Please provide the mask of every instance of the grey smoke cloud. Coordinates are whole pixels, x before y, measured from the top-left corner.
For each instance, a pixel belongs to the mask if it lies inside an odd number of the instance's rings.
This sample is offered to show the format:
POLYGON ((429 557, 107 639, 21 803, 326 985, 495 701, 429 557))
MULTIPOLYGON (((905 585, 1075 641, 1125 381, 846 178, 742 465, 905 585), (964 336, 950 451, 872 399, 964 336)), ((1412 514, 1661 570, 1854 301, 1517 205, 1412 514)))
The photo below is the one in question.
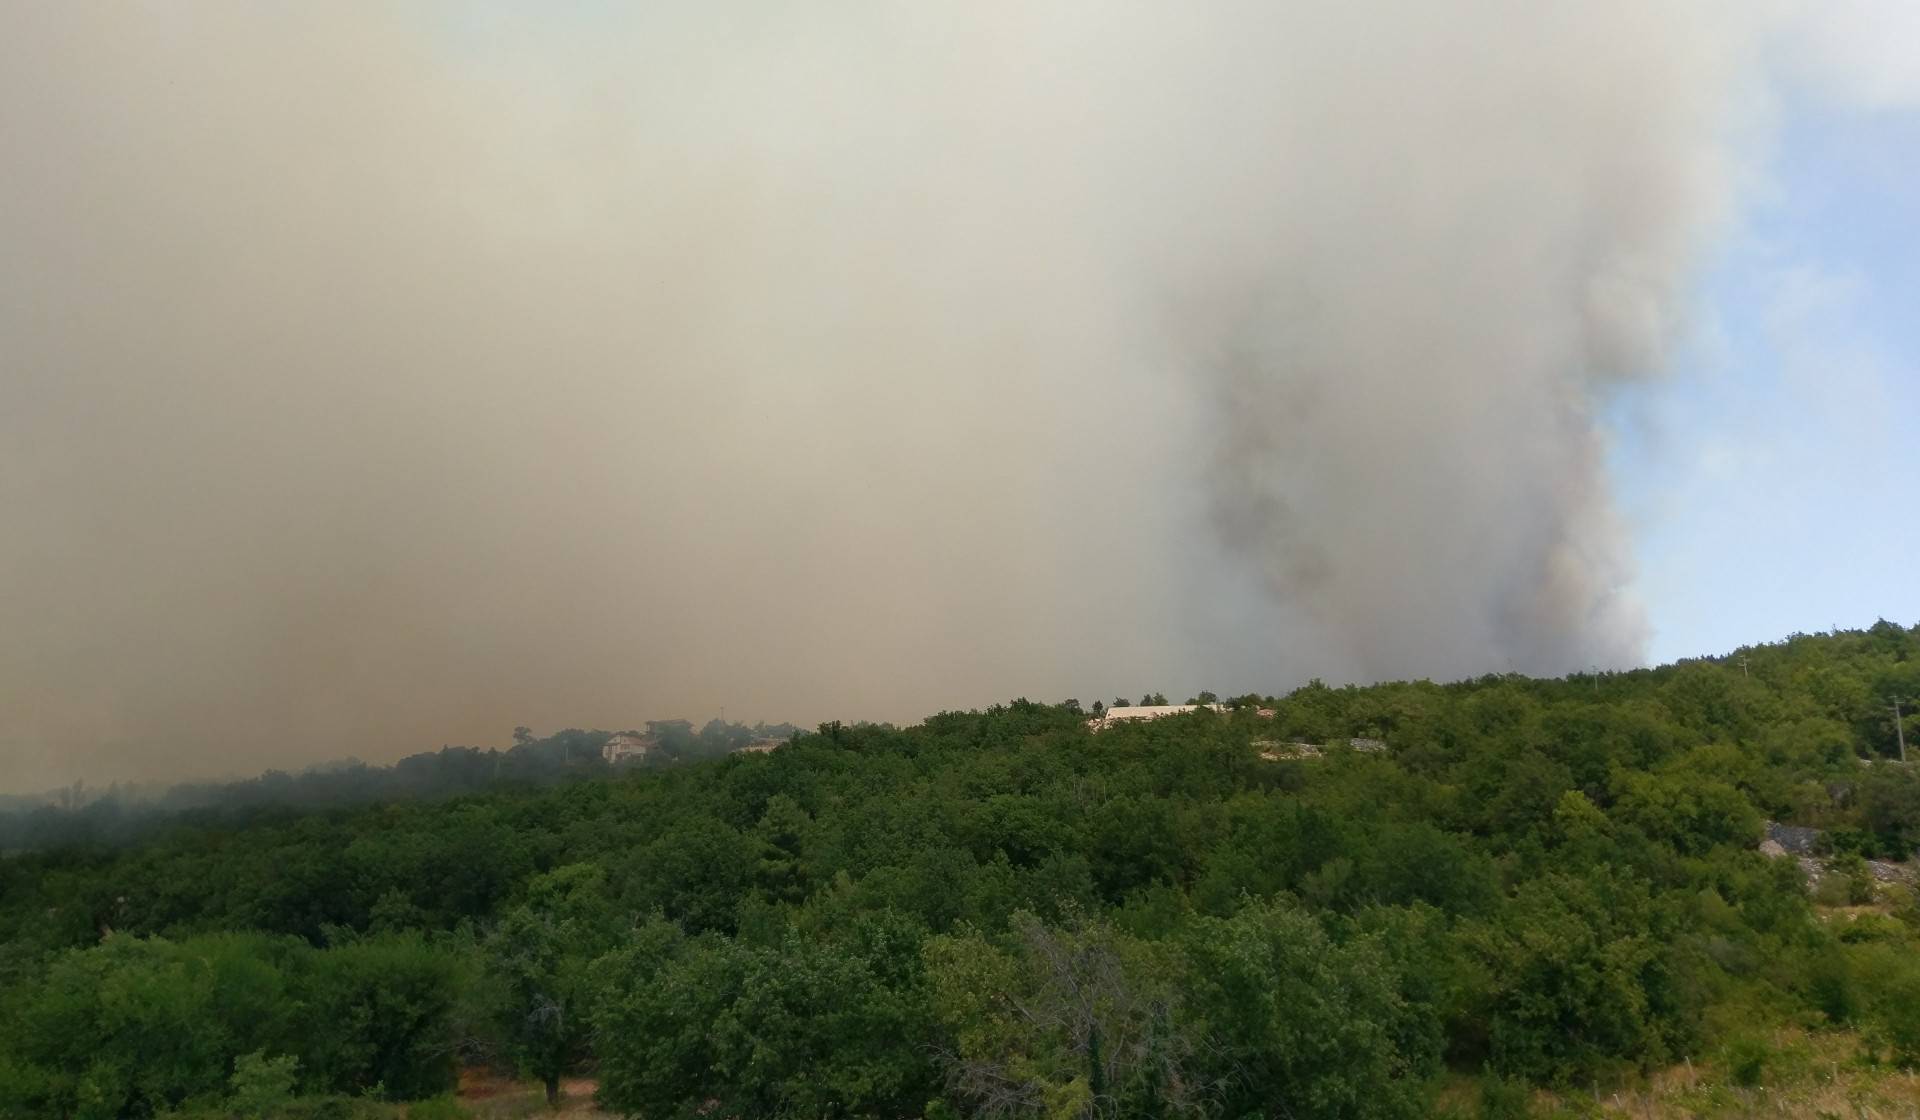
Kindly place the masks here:
POLYGON ((14 5, 0 22, 0 788, 222 772, 503 739, 513 725, 622 727, 665 714, 899 719, 1013 696, 1287 687, 1303 679, 1561 670, 1635 661, 1646 629, 1632 595, 1631 543, 1610 502, 1597 414, 1613 384, 1654 374, 1685 316, 1688 281, 1735 193, 1760 26, 1741 4, 1250 4, 731 5, 670 2, 617 10, 455 5, 14 5))

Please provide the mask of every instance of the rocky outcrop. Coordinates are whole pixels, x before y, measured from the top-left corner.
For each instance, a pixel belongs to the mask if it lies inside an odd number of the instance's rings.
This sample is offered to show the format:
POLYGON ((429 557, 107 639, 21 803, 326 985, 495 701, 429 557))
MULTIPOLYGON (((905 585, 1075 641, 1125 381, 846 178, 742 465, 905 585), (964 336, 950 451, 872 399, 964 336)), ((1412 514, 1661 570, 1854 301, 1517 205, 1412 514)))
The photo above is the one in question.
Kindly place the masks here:
MULTIPOLYGON (((1822 830, 1767 821, 1765 825, 1765 837, 1758 846, 1760 853, 1770 858, 1796 857, 1810 888, 1817 886, 1830 869, 1827 861, 1821 858, 1824 834, 1822 830)), ((1908 883, 1916 879, 1913 865, 1879 860, 1865 860, 1867 872, 1877 881, 1885 883, 1908 883)))
POLYGON ((1812 856, 1818 854, 1823 831, 1813 828, 1787 825, 1768 820, 1765 824, 1765 839, 1777 845, 1783 853, 1798 856, 1812 856))

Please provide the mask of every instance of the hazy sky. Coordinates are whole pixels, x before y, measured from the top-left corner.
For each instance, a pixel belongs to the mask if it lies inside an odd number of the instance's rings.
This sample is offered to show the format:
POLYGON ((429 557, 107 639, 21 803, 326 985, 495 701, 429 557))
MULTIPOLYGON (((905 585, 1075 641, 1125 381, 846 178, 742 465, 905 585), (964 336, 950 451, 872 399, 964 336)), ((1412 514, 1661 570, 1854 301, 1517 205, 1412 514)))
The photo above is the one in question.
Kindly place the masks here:
POLYGON ((1920 271, 1920 8, 1900 0, 1342 3, 787 5, 674 1, 651 4, 11 4, 0 18, 0 790, 231 773, 506 739, 513 725, 625 727, 663 716, 897 720, 1009 698, 1286 689, 1300 682, 1626 665, 1877 617, 1919 618, 1912 440, 1920 330, 1909 310, 1920 271))

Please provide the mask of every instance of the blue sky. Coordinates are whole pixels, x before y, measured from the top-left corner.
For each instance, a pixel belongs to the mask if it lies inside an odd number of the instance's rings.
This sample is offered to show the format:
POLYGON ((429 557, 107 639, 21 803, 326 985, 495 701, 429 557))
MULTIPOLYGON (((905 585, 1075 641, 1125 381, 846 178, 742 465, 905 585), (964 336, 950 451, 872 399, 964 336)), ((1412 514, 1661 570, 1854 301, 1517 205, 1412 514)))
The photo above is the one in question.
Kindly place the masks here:
POLYGON ((1637 529, 1641 592, 1655 631, 1648 653, 1654 663, 1791 634, 1865 625, 1882 616, 1909 624, 1920 620, 1920 352, 1920 107, 1855 107, 1804 100, 1788 105, 1767 169, 1705 277, 1697 327, 1670 376, 1629 393, 1615 409, 1615 466, 1622 502, 1637 529))

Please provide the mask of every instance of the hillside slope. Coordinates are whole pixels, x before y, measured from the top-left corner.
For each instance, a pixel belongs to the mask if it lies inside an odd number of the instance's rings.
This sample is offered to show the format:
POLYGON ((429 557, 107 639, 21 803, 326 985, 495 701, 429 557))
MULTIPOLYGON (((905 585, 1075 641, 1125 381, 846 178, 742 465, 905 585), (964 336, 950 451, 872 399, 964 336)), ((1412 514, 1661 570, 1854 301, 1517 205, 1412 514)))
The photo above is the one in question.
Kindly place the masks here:
POLYGON ((459 1064, 491 1064, 551 1082, 591 1070, 606 1110, 632 1115, 1387 1117, 1596 1100, 1670 1067, 1709 1063, 1764 1082, 1785 1038, 1896 1066, 1920 1061, 1920 916, 1909 887, 1861 873, 1867 857, 1902 866, 1920 838, 1920 772, 1900 764, 1887 696, 1920 694, 1920 631, 1884 623, 1651 670, 1564 679, 1320 687, 1091 732, 1080 705, 1019 702, 903 728, 829 725, 773 751, 560 786, 230 822, 181 823, 126 849, 65 847, 0 861, 0 1111, 24 1117, 181 1115, 347 1108, 349 1096, 430 1097, 451 1087, 459 1064), (1810 895, 1799 862, 1760 853, 1765 820, 1819 829, 1820 898, 1810 895), (1328 744, 1295 757, 1272 746, 1328 744))

